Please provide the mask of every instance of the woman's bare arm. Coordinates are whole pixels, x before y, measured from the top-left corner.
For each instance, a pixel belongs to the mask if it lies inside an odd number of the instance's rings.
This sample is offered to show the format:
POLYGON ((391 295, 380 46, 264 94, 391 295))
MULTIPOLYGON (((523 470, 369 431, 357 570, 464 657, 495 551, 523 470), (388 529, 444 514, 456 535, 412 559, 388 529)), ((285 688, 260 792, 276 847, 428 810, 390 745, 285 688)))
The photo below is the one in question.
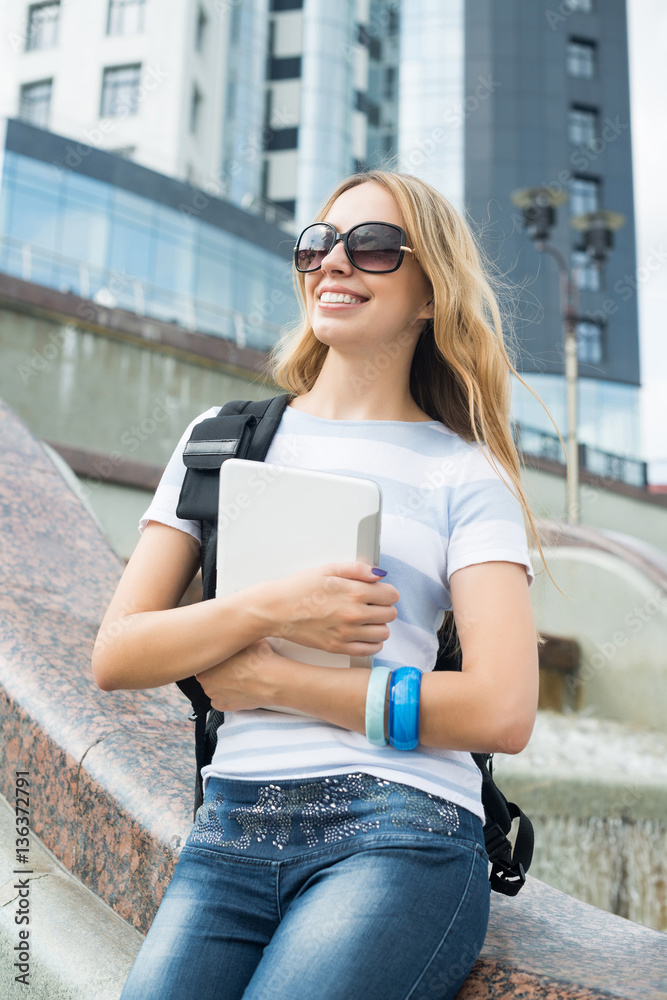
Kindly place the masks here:
POLYGON ((395 618, 398 593, 393 586, 380 582, 363 563, 351 563, 322 567, 296 574, 279 581, 258 584, 231 595, 179 608, 178 604, 198 569, 199 545, 189 534, 156 522, 149 522, 126 568, 100 628, 93 654, 93 670, 96 683, 104 690, 148 688, 159 686, 205 671, 262 638, 286 634, 302 644, 358 656, 377 653, 389 633, 386 623, 395 618))
MULTIPOLYGON (((452 575, 450 582, 454 614, 462 650, 462 672, 427 672, 422 678, 419 725, 419 739, 422 746, 467 751, 517 753, 527 744, 535 721, 538 690, 538 668, 536 632, 524 566, 508 562, 489 562, 463 568, 452 575)), ((369 671, 360 668, 340 669, 302 664, 264 649, 242 653, 198 676, 214 707, 231 710, 272 704, 291 707, 350 730, 365 734, 365 703, 369 671)))

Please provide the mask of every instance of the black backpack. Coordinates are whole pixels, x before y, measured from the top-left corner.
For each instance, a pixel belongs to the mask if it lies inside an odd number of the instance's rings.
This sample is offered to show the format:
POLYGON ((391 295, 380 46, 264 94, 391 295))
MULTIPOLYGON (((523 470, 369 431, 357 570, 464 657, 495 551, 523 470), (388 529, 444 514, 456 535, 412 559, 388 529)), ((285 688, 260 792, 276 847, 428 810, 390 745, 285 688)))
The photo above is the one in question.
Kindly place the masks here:
MULTIPOLYGON (((285 394, 271 399, 258 401, 232 401, 225 404, 214 417, 203 420, 194 427, 183 456, 187 469, 177 508, 177 517, 202 522, 201 564, 204 601, 215 596, 217 536, 218 481, 220 467, 227 458, 234 457, 260 462, 264 460, 285 408, 292 396, 285 394)), ((506 895, 516 895, 525 881, 525 874, 532 860, 534 836, 531 822, 515 804, 507 801, 495 784, 492 774, 492 754, 472 753, 473 757, 482 774, 482 800, 486 821, 484 827, 485 845, 492 867, 489 878, 492 889, 506 895), (514 818, 519 819, 514 848, 507 837, 514 818)), ((211 708, 211 702, 194 676, 176 683, 193 705, 189 719, 195 723, 196 774, 194 808, 196 812, 203 800, 201 769, 212 760, 217 742, 217 729, 224 721, 224 713, 211 708)), ((461 655, 455 628, 445 638, 441 637, 435 670, 461 670, 461 655)))

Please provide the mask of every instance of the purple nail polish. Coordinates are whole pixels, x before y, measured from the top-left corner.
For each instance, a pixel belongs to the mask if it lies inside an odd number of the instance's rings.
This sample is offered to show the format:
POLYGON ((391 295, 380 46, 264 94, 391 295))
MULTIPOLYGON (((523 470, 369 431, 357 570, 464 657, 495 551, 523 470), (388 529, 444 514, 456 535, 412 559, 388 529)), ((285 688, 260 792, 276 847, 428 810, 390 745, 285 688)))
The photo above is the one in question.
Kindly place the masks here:
POLYGON ((379 568, 372 568, 372 572, 376 575, 382 577, 383 577, 387 575, 387 571, 385 571, 379 568))

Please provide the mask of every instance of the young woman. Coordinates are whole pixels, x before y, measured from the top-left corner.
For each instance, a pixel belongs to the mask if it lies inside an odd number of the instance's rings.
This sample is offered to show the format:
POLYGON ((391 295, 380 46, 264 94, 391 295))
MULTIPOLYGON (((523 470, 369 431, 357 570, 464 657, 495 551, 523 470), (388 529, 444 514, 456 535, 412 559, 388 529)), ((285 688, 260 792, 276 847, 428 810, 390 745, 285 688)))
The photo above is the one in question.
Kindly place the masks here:
POLYGON ((533 577, 527 542, 527 520, 535 531, 521 485, 509 414, 511 362, 504 346, 498 308, 467 225, 442 195, 415 177, 373 170, 343 181, 296 243, 295 261, 303 321, 276 346, 268 372, 291 395, 266 461, 376 479, 383 492, 381 578, 362 562, 322 566, 197 605, 177 607, 198 566, 199 525, 175 517, 184 470, 180 441, 142 523, 143 533, 101 627, 93 662, 96 681, 104 690, 150 688, 196 674, 215 707, 226 712, 213 762, 204 769, 205 797, 170 884, 125 986, 122 1000, 260 1000, 443 1000, 454 997, 482 948, 488 919, 489 891, 479 773, 468 752, 520 752, 534 725, 538 692, 537 638, 528 589, 533 577), (374 670, 343 670, 298 663, 274 653, 268 641, 288 623, 293 642, 353 656, 374 655, 374 670), (440 627, 453 611, 462 653, 463 671, 433 673, 440 627), (267 705, 295 708, 306 716, 264 710, 267 705))

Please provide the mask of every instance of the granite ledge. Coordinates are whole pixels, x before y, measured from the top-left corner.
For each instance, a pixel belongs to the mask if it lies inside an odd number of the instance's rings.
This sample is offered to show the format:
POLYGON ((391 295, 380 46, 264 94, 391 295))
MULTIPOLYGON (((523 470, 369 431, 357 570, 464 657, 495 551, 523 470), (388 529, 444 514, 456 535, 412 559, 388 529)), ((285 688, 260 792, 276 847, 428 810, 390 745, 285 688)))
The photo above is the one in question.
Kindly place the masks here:
MULTIPOLYGON (((4 521, 0 542, 0 557, 5 583, 0 601, 0 776, 3 794, 11 801, 14 769, 27 769, 31 772, 33 828, 59 860, 136 928, 145 932, 157 907, 191 823, 194 762, 191 725, 186 722, 187 704, 174 687, 150 691, 102 693, 95 685, 89 662, 95 632, 122 568, 91 518, 46 458, 44 450, 9 409, 0 402, 0 425, 5 442, 0 480, 0 506, 4 521)), ((589 998, 616 997, 667 1000, 667 936, 583 904, 529 877, 519 896, 511 899, 493 894, 490 923, 482 954, 459 994, 462 1000, 510 997, 589 998)))

